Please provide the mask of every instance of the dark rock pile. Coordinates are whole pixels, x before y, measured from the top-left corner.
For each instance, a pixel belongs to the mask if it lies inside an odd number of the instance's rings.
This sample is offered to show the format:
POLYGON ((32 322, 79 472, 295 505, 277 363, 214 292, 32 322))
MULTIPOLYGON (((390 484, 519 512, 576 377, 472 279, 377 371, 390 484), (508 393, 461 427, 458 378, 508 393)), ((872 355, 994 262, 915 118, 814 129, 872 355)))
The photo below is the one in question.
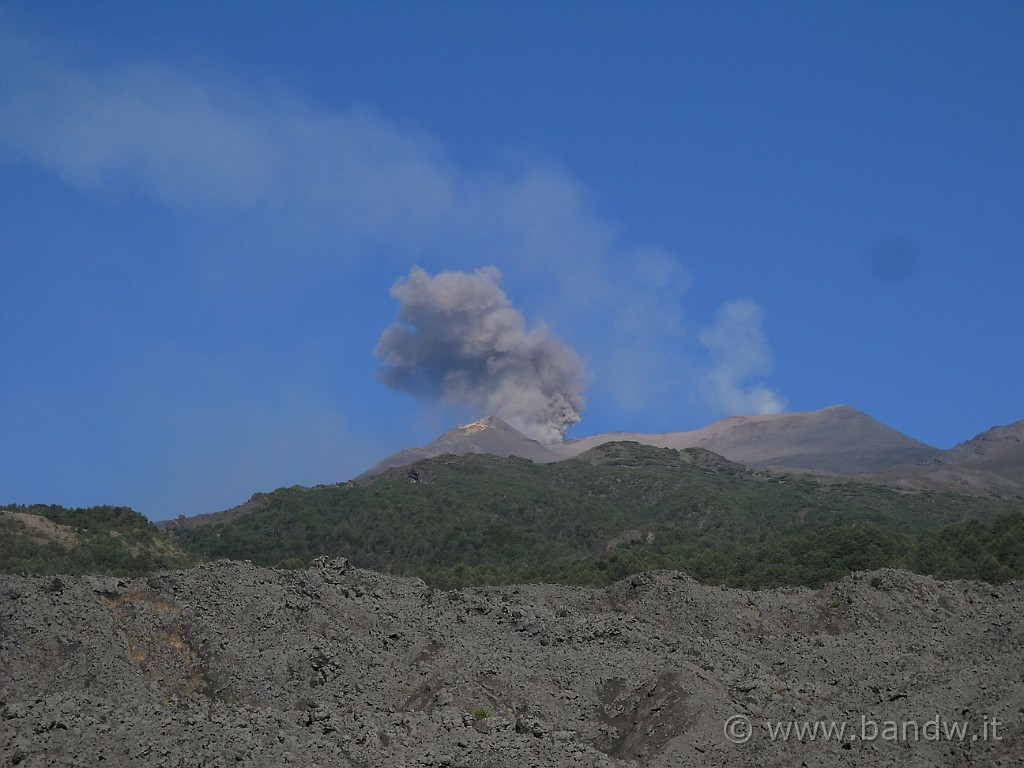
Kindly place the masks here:
POLYGON ((894 570, 856 574, 820 590, 740 591, 699 585, 683 574, 662 572, 640 575, 601 590, 538 585, 443 592, 413 581, 353 569, 343 560, 322 560, 306 571, 278 571, 227 561, 140 579, 0 576, 0 764, 26 766, 456 766, 468 768, 543 766, 1016 766, 1024 764, 1024 586, 944 583, 894 570))

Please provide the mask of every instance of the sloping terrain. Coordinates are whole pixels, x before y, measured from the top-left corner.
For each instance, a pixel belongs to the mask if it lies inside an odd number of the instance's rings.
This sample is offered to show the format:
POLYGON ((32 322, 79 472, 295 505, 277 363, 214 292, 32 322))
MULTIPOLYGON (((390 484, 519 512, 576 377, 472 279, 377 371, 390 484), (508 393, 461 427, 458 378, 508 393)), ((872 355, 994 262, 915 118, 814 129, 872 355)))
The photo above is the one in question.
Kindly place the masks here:
POLYGON ((556 461, 561 457, 545 446, 523 434, 497 417, 490 416, 468 424, 455 427, 426 446, 403 450, 384 459, 360 475, 358 479, 373 477, 392 467, 406 466, 422 459, 431 458, 445 454, 461 455, 470 454, 487 454, 501 457, 516 456, 540 463, 556 461))
POLYGON ((139 575, 156 569, 187 566, 196 561, 179 548, 173 539, 162 533, 143 516, 127 507, 104 506, 85 508, 67 508, 56 505, 12 505, 7 509, 0 509, 0 571, 34 573, 79 573, 102 572, 120 575, 139 575))
POLYGON ((388 470, 371 480, 302 490, 284 489, 271 493, 261 507, 230 523, 172 530, 181 546, 205 558, 247 559, 261 565, 299 567, 322 555, 349 557, 357 566, 420 578, 441 587, 537 581, 601 585, 635 572, 657 568, 684 570, 702 581, 748 587, 792 585, 816 586, 854 570, 896 565, 944 576, 978 576, 997 581, 1024 575, 1024 556, 1014 542, 1024 536, 1024 501, 951 494, 910 493, 874 486, 801 477, 780 477, 750 469, 699 448, 679 451, 630 443, 607 443, 567 461, 540 465, 521 458, 484 455, 443 456, 388 470), (940 561, 917 545, 922 533, 942 530, 945 544, 940 561), (942 526, 975 520, 976 529, 949 529, 942 526))
POLYGON ((360 477, 371 477, 390 467, 403 466, 421 459, 444 454, 488 453, 500 456, 518 456, 540 462, 570 458, 608 442, 632 441, 656 447, 677 449, 703 448, 752 467, 779 467, 791 469, 817 470, 840 474, 874 471, 891 465, 916 463, 935 457, 940 451, 910 438, 847 406, 834 406, 817 411, 728 418, 697 430, 654 434, 617 432, 601 434, 542 446, 495 417, 491 417, 453 429, 427 446, 395 453, 368 470, 360 477))
POLYGON ((52 542, 66 549, 73 547, 79 540, 79 535, 73 527, 55 522, 44 515, 21 511, 4 509, 0 511, 0 524, 9 531, 16 531, 23 537, 41 543, 48 543, 52 542))
POLYGON ((1016 472, 1016 479, 1024 481, 1024 419, 1009 425, 994 427, 934 458, 933 463, 973 467, 1003 472, 1016 472))
POLYGON ((938 450, 912 439, 848 406, 834 406, 817 411, 728 418, 698 430, 659 434, 610 434, 594 436, 551 446, 553 450, 567 457, 612 440, 633 440, 644 444, 677 449, 700 447, 752 467, 777 467, 791 469, 817 470, 840 474, 873 471, 893 464, 923 461, 937 454, 938 450))
POLYGON ((994 427, 919 465, 899 465, 885 469, 876 476, 879 481, 904 487, 933 489, 954 488, 1012 496, 1024 496, 1024 419, 1009 425, 994 427))
MULTIPOLYGON (((186 529, 207 525, 232 522, 264 506, 270 495, 266 493, 256 492, 247 501, 229 509, 221 511, 190 516, 180 515, 176 518, 155 522, 156 527, 161 530, 186 529)), ((303 486, 292 486, 298 490, 304 490, 303 486)))
POLYGON ((440 592, 421 583, 353 569, 343 560, 322 560, 306 571, 273 571, 242 563, 219 563, 137 579, 0 576, 0 766, 321 766, 325 768, 588 766, 1016 766, 1024 762, 1024 584, 941 583, 895 570, 858 573, 822 588, 750 592, 702 586, 678 572, 648 572, 599 590, 536 585, 440 592), (805 724, 819 729, 813 737, 770 731, 805 724), (734 739, 753 729, 746 743, 732 743, 724 730, 732 717, 734 739))
MULTIPOLYGON (((958 492, 1024 498, 1024 449, 1021 444, 1024 421, 1008 427, 995 428, 945 453, 919 442, 847 406, 836 406, 812 412, 728 418, 695 431, 654 434, 636 433, 608 433, 546 445, 534 441, 494 416, 454 428, 426 446, 400 451, 385 458, 354 479, 359 484, 375 478, 405 475, 400 469, 442 455, 486 455, 524 458, 542 464, 564 461, 611 442, 636 442, 649 446, 679 450, 702 448, 753 468, 834 476, 837 482, 849 481, 908 489, 958 492)), ((228 510, 159 522, 163 529, 184 529, 231 522, 266 505, 268 494, 256 492, 250 500, 228 510)))

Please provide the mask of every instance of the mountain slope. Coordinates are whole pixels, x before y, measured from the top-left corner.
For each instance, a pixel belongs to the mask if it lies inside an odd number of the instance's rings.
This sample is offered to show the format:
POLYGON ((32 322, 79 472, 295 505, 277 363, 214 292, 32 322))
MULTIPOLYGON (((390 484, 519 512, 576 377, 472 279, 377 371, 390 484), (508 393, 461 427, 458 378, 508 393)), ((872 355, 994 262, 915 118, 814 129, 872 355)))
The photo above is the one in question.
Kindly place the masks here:
POLYGON ((436 586, 537 581, 598 584, 648 568, 670 568, 686 571, 698 579, 741 586, 816 584, 855 569, 904 564, 917 568, 915 538, 950 523, 1007 520, 998 528, 950 532, 940 543, 921 550, 927 572, 966 576, 980 571, 942 571, 951 564, 985 569, 986 578, 1008 578, 1024 566, 1016 562, 1012 538, 1024 532, 1024 503, 1019 501, 906 492, 840 481, 796 477, 782 478, 755 471, 699 448, 678 451, 625 442, 604 444, 573 459, 541 465, 516 457, 442 455, 360 483, 274 491, 261 507, 230 523, 173 531, 183 546, 205 558, 247 559, 262 565, 299 565, 321 555, 349 557, 356 565, 423 578, 436 586), (958 546, 972 536, 974 549, 961 559, 958 546), (990 548, 978 542, 991 542, 997 559, 981 563, 990 548))
POLYGON ((774 467, 845 474, 877 471, 893 465, 921 463, 940 454, 939 450, 915 440, 848 406, 834 406, 817 411, 731 417, 696 430, 653 434, 620 432, 602 434, 546 445, 531 440, 496 417, 490 417, 452 429, 428 445, 395 453, 364 472, 358 479, 376 476, 388 468, 405 466, 421 459, 446 454, 485 453, 500 456, 517 456, 544 463, 571 458, 600 445, 611 442, 631 441, 656 447, 673 449, 702 448, 751 467, 774 467))
POLYGON ((390 468, 404 466, 420 460, 446 454, 464 455, 469 454, 487 454, 502 457, 516 456, 540 463, 556 461, 562 458, 538 442, 528 437, 497 417, 490 416, 468 424, 457 426, 424 447, 403 450, 387 457, 359 475, 357 479, 363 479, 375 476, 390 468))
POLYGON ((910 465, 899 465, 887 468, 874 477, 878 481, 903 487, 921 489, 959 489, 965 491, 1024 497, 1024 419, 1009 425, 994 427, 979 435, 933 457, 922 464, 910 465))
POLYGON ((1024 419, 1009 425, 994 427, 934 458, 931 463, 936 464, 957 466, 994 472, 1024 484, 1024 419))
POLYGON ((137 575, 161 568, 181 567, 192 564, 195 560, 179 548, 172 538, 162 533, 142 515, 127 507, 104 506, 72 509, 54 505, 12 505, 0 510, 0 572, 16 572, 38 574, 58 574, 107 573, 121 575, 137 575))
MULTIPOLYGON (((354 479, 361 482, 380 476, 405 476, 401 469, 426 458, 444 455, 486 454, 502 457, 516 456, 542 464, 562 461, 609 442, 632 441, 655 447, 676 449, 703 448, 749 467, 818 472, 855 478, 860 482, 887 484, 908 488, 995 493, 1008 496, 1024 495, 1024 484, 992 474, 989 468, 997 465, 1010 472, 1021 472, 1019 441, 1005 451, 994 448, 1011 444, 1001 432, 974 439, 985 443, 983 449, 970 449, 972 458, 963 460, 964 467, 927 472, 919 465, 947 454, 913 439, 848 406, 834 406, 817 411, 728 418, 697 430, 654 434, 616 432, 545 445, 532 440, 495 416, 456 427, 425 446, 400 451, 383 459, 354 479)), ((160 524, 165 528, 187 528, 219 523, 248 514, 265 502, 265 494, 256 494, 249 502, 223 512, 178 519, 160 524)), ((950 453, 965 454, 969 450, 962 446, 950 453)))
POLYGON ((817 411, 728 418, 697 430, 662 434, 612 433, 593 436, 550 446, 550 450, 568 457, 601 444, 615 440, 632 440, 648 445, 678 449, 701 447, 751 467, 775 467, 788 469, 813 470, 841 474, 876 471, 890 465, 922 462, 941 452, 913 439, 848 406, 834 406, 817 411))

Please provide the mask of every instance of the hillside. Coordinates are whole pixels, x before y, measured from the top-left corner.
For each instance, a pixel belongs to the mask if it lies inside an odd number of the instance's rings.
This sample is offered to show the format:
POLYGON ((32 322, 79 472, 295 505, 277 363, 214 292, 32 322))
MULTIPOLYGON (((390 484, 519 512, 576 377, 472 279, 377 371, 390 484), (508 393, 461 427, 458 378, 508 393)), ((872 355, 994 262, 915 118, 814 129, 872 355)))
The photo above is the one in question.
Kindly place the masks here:
POLYGON ((1012 471, 1017 472, 1016 478, 1024 482, 1024 419, 1009 425, 994 427, 934 458, 932 463, 975 467, 1007 472, 1012 471))
POLYGON ((40 574, 75 574, 100 572, 121 575, 139 575, 156 569, 181 567, 194 563, 196 559, 187 554, 168 536, 159 532, 145 517, 126 507, 105 506, 73 509, 54 505, 8 505, 0 511, 0 572, 16 572, 40 574))
POLYGON ((1009 425, 993 427, 977 436, 935 456, 923 464, 893 466, 876 475, 879 481, 912 488, 946 488, 957 487, 973 489, 1010 496, 1024 496, 1024 419, 1009 425))
POLYGON ((357 479, 373 477, 392 467, 406 466, 420 460, 447 454, 461 455, 468 454, 487 454, 502 457, 516 456, 540 463, 545 463, 559 460, 561 456, 542 444, 528 437, 497 417, 490 416, 468 424, 455 427, 427 445, 419 448, 405 449, 385 458, 361 474, 357 479))
MULTIPOLYGON (((397 452, 362 473, 357 480, 373 477, 389 469, 409 465, 421 459, 446 454, 487 453, 500 456, 518 456, 542 463, 564 460, 609 442, 631 441, 656 447, 677 449, 703 448, 752 468, 835 476, 857 482, 901 488, 1024 498, 1024 421, 1004 427, 995 427, 945 452, 909 437, 848 406, 833 406, 816 411, 730 417, 696 430, 664 433, 605 433, 542 446, 494 417, 454 428, 426 446, 397 452)), ((181 520, 182 525, 202 525, 216 517, 181 520)))
POLYGON ((833 406, 818 411, 730 417, 696 430, 653 434, 616 432, 542 445, 530 439, 499 419, 492 417, 454 428, 426 446, 401 451, 386 458, 363 473, 360 477, 371 477, 391 467, 408 465, 418 460, 444 454, 487 453, 500 456, 518 456, 542 463, 573 457, 608 442, 632 441, 656 447, 678 449, 703 448, 752 467, 775 467, 845 474, 874 471, 897 464, 914 464, 936 456, 940 451, 910 438, 848 406, 833 406))
POLYGON ((1015 766, 1024 763, 1024 584, 941 583, 900 571, 861 572, 821 588, 749 592, 703 586, 676 572, 645 572, 600 590, 538 585, 441 592, 422 583, 351 568, 346 561, 326 559, 303 571, 268 570, 246 563, 216 563, 141 579, 0 577, 2 716, 0 720, 0 766, 263 766, 537 768, 721 768, 737 766, 1015 766), (804 725, 817 729, 810 735, 771 736, 771 728, 804 725))
POLYGON ((662 434, 614 433, 593 436, 549 446, 563 456, 577 455, 583 451, 610 441, 630 440, 658 447, 681 449, 698 447, 718 453, 734 461, 750 466, 823 471, 838 474, 846 474, 872 471, 896 464, 915 463, 933 457, 939 450, 912 439, 848 406, 834 406, 817 411, 731 417, 697 430, 662 434))
POLYGON ((392 469, 372 480, 300 490, 284 488, 268 495, 259 507, 229 523, 173 531, 182 546, 202 557, 248 559, 260 565, 300 566, 321 555, 348 557, 357 565, 401 575, 419 576, 439 586, 540 581, 604 585, 625 575, 652 568, 682 569, 700 580, 737 586, 817 585, 855 570, 897 564, 942 576, 971 576, 1000 580, 1024 574, 1024 560, 1018 540, 1024 532, 1024 502, 941 493, 909 493, 880 487, 797 477, 781 477, 749 469, 703 449, 671 450, 630 443, 608 443, 566 461, 541 465, 521 458, 483 455, 443 456, 392 469))

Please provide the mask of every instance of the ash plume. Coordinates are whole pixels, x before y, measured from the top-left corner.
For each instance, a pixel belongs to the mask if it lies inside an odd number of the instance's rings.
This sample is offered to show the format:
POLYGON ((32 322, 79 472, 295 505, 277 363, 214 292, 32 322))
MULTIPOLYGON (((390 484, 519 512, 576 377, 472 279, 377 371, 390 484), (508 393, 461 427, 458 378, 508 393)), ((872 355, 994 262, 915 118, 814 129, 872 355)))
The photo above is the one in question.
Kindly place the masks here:
POLYGON ((400 302, 398 320, 383 332, 374 353, 381 361, 378 377, 391 388, 500 417, 530 437, 547 444, 562 439, 567 428, 579 422, 584 400, 582 389, 584 374, 578 353, 552 337, 544 326, 527 331, 525 320, 499 286, 500 272, 491 266, 469 273, 453 271, 431 275, 417 266, 393 285, 389 294, 400 302))

